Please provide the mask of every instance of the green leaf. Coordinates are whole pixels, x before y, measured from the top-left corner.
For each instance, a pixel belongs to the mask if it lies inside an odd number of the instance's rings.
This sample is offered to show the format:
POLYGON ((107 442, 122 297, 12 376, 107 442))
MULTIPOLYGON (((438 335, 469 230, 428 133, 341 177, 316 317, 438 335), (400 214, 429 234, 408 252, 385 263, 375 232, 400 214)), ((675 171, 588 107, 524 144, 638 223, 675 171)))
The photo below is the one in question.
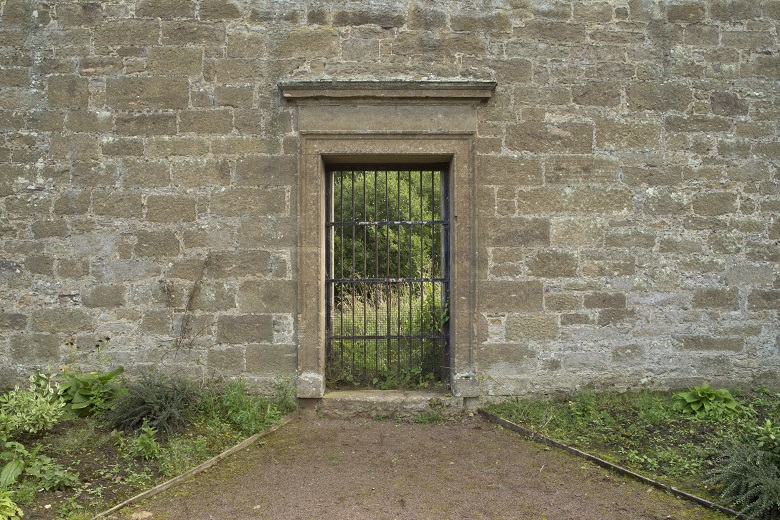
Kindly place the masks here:
POLYGON ((0 489, 4 489, 13 484, 24 468, 24 463, 18 459, 14 459, 5 464, 0 472, 0 489))

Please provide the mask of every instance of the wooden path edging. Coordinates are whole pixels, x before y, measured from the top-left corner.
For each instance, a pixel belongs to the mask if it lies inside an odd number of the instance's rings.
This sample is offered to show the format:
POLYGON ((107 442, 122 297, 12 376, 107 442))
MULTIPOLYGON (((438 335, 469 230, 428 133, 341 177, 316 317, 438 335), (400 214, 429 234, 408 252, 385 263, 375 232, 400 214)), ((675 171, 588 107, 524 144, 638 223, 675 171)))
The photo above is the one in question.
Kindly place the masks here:
POLYGON ((739 512, 659 482, 590 454, 544 436, 524 427, 511 422, 480 408, 477 412, 490 422, 515 432, 528 436, 537 442, 553 447, 562 449, 570 453, 583 458, 597 465, 672 494, 676 496, 693 502, 705 507, 714 509, 740 519, 746 518, 739 512))
POLYGON ((96 515, 92 520, 99 520, 104 518, 108 515, 118 511, 123 508, 134 503, 151 497, 208 469, 231 455, 240 451, 250 446, 262 438, 275 432, 296 418, 300 416, 300 412, 296 412, 285 417, 278 423, 269 428, 251 436, 236 445, 180 475, 158 485, 153 488, 136 495, 113 507, 96 515))

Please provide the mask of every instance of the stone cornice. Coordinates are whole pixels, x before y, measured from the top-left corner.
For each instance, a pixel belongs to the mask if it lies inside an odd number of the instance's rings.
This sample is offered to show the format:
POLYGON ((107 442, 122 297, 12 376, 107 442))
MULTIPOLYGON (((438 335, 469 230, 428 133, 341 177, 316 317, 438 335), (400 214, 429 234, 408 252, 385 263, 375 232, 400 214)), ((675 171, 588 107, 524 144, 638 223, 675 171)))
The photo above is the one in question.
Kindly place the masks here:
POLYGON ((390 103, 399 101, 410 102, 417 100, 428 102, 435 101, 451 103, 456 102, 469 102, 489 100, 497 84, 492 81, 404 81, 400 80, 384 81, 342 81, 314 80, 312 81, 283 81, 278 84, 280 91, 285 99, 293 101, 318 100, 337 100, 342 103, 354 100, 382 100, 390 103))

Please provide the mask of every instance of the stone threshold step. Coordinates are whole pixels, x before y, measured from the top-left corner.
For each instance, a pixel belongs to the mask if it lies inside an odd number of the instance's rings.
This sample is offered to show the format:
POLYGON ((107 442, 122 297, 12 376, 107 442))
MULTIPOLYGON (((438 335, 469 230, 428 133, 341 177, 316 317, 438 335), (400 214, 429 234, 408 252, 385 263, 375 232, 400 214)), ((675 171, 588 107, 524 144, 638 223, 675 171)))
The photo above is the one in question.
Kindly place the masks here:
POLYGON ((307 400, 316 402, 305 403, 304 408, 313 408, 319 414, 326 417, 335 418, 367 417, 396 419, 414 416, 424 413, 438 413, 445 417, 456 417, 462 415, 464 411, 464 402, 463 398, 437 392, 384 390, 347 390, 327 392, 321 399, 307 400))

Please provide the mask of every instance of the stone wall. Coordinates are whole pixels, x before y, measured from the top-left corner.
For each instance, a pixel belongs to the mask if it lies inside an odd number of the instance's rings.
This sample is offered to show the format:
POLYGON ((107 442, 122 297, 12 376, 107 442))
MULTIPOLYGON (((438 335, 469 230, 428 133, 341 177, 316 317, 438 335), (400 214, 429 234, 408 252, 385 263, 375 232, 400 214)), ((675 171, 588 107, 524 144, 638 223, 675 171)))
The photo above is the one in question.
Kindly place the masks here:
POLYGON ((546 393, 589 385, 672 387, 703 381, 780 386, 780 310, 779 46, 780 0, 598 1, 487 0, 463 2, 414 0, 338 1, 121 0, 100 2, 1 0, 0 33, 0 386, 40 366, 95 365, 106 356, 134 371, 160 363, 196 375, 242 376, 265 387, 277 376, 294 377, 297 367, 297 186, 299 141, 293 107, 281 97, 277 83, 289 80, 492 80, 498 84, 492 99, 479 108, 476 144, 477 210, 477 342, 473 358, 483 395, 546 393))

